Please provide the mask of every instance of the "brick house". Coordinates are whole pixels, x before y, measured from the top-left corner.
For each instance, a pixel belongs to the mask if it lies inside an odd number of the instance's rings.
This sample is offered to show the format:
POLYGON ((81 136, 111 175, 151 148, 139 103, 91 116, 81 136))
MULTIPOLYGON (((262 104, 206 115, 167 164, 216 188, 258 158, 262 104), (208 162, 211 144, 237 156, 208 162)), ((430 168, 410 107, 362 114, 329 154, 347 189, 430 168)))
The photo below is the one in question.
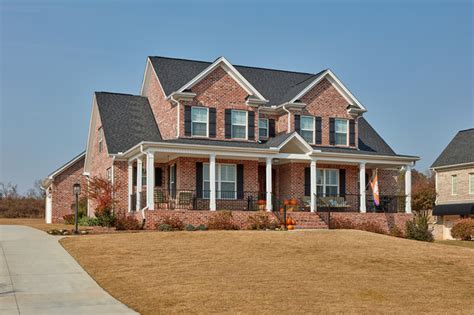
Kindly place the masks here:
MULTIPOLYGON (((155 214, 173 210, 191 216, 190 211, 205 216, 212 211, 225 209, 241 213, 253 210, 278 211, 283 200, 293 198, 298 201, 297 209, 308 217, 328 208, 341 212, 411 212, 411 169, 419 157, 396 154, 372 127, 363 116, 367 110, 329 69, 313 74, 233 65, 222 56, 213 62, 207 62, 160 57, 148 57, 140 93, 136 95, 104 92, 96 92, 93 97, 91 118, 83 171, 84 177, 105 176, 122 187, 115 194, 117 202, 115 211, 139 215, 152 221, 155 214), (376 207, 368 184, 376 173, 379 179, 380 203, 376 207)), ((56 207, 53 188, 52 221, 60 220, 63 213, 56 207)), ((89 203, 89 214, 94 206, 89 203)))
POLYGON ((450 232, 453 225, 460 219, 469 217, 474 218, 474 128, 459 131, 431 166, 432 169, 435 173, 437 198, 435 207, 432 214, 437 217, 437 226, 441 228, 437 230, 436 237, 442 239, 453 239, 450 232))

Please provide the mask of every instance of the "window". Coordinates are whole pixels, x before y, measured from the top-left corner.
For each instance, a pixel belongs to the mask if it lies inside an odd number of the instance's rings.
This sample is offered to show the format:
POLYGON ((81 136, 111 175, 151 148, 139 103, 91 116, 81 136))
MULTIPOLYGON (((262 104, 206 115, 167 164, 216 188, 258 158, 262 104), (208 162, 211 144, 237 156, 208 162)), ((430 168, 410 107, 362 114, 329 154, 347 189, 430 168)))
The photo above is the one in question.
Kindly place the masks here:
POLYGON ((192 132, 192 136, 196 136, 207 137, 208 135, 208 108, 200 107, 192 107, 191 112, 191 117, 192 129, 191 127, 192 132))
POLYGON ((300 122, 300 134, 308 143, 313 144, 314 142, 315 126, 314 117, 306 116, 302 116, 300 122))
POLYGON ((259 130, 259 138, 266 138, 269 136, 268 133, 268 128, 269 120, 265 118, 259 118, 258 124, 259 130))
POLYGON ((146 185, 147 183, 147 176, 146 171, 147 173, 147 168, 144 164, 143 166, 145 167, 142 167, 142 185, 146 185))
POLYGON ((112 180, 112 175, 111 168, 107 168, 106 171, 106 177, 109 182, 112 180))
POLYGON ((474 194, 474 173, 470 173, 469 176, 469 194, 474 194))
POLYGON ((451 181, 452 195, 456 195, 457 193, 457 175, 452 175, 451 177, 451 181))
MULTIPOLYGON (((216 164, 216 199, 236 199, 236 164, 216 164)), ((205 163, 203 166, 203 197, 208 199, 210 196, 210 173, 209 164, 205 163)))
POLYGON ((233 110, 232 113, 232 138, 241 139, 246 139, 247 137, 247 112, 245 111, 237 111, 233 110))
POLYGON ((344 119, 335 119, 335 144, 338 145, 348 145, 348 120, 344 119))
POLYGON ((98 136, 99 138, 98 143, 98 147, 99 153, 102 152, 103 146, 103 130, 101 126, 98 130, 98 136))
POLYGON ((337 169, 317 169, 317 180, 316 178, 317 186, 317 196, 337 196, 339 193, 339 173, 337 169))

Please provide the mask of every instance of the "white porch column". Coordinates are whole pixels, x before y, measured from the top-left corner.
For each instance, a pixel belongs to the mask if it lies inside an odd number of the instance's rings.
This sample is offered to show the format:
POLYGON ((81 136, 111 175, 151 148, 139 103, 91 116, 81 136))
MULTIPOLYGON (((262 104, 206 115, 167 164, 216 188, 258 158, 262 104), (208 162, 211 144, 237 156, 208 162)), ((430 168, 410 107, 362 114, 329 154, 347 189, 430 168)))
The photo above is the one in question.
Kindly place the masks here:
POLYGON ((310 183, 311 199, 311 203, 310 208, 311 212, 316 212, 317 210, 317 200, 316 196, 317 192, 317 166, 316 161, 314 158, 311 162, 310 167, 310 183))
POLYGON ((215 186, 216 180, 216 155, 211 153, 210 157, 209 170, 210 174, 209 178, 210 182, 210 210, 212 211, 216 211, 216 184, 215 186))
POLYGON ((136 211, 140 211, 141 209, 141 202, 142 182, 142 173, 143 163, 141 158, 137 158, 137 170, 136 197, 136 211))
POLYGON ((132 162, 129 162, 128 165, 128 211, 131 211, 132 209, 132 203, 133 185, 133 166, 132 162))
POLYGON ((267 158, 266 161, 266 210, 268 211, 272 211, 272 158, 267 158))
POLYGON ((362 213, 366 213, 366 185, 365 178, 366 180, 365 173, 366 173, 365 168, 365 162, 361 162, 359 165, 359 182, 360 202, 360 212, 362 213))
POLYGON ((411 182, 411 165, 406 165, 405 180, 405 191, 406 195, 405 208, 405 212, 408 213, 412 213, 411 204, 411 191, 412 187, 411 182))
POLYGON ((155 178, 154 169, 155 171, 154 164, 154 154, 152 153, 147 153, 146 168, 147 168, 146 175, 146 194, 147 208, 150 210, 154 210, 154 194, 155 178))

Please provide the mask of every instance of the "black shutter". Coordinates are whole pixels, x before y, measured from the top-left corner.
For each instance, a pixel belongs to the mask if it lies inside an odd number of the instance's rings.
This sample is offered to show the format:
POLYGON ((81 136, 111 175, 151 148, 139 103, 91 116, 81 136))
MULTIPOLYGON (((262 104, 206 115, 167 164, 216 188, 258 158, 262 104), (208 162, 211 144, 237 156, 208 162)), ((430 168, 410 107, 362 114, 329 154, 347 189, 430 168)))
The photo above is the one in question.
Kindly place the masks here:
POLYGON ((330 145, 334 145, 335 143, 335 120, 334 118, 330 118, 329 121, 329 135, 330 145))
POLYGON ((346 191, 346 170, 344 169, 340 169, 339 172, 339 196, 344 197, 345 197, 346 191))
POLYGON ((311 194, 311 179, 310 168, 305 168, 304 171, 304 192, 305 196, 310 196, 311 194))
MULTIPOLYGON (((298 133, 300 133, 300 115, 294 115, 295 127, 295 131, 298 133)), ((287 131, 290 132, 290 130, 287 131)))
POLYGON ((185 136, 191 136, 191 106, 185 106, 185 115, 184 119, 185 125, 185 136))
POLYGON ((255 138, 255 112, 251 111, 248 111, 248 140, 254 140, 255 138))
POLYGON ((355 146, 355 121, 356 120, 352 119, 350 120, 349 121, 349 145, 351 146, 355 146))
POLYGON ((230 109, 225 109, 225 137, 226 139, 230 139, 231 137, 231 130, 232 110, 230 109))
POLYGON ((133 180, 133 185, 131 186, 136 186, 137 180, 137 166, 135 166, 134 165, 132 174, 133 180))
POLYGON ((162 171, 161 167, 155 167, 155 187, 160 186, 162 186, 162 171))
POLYGON ((203 194, 203 163, 201 162, 197 162, 196 165, 196 192, 197 198, 202 198, 203 194))
POLYGON ((174 167, 174 184, 175 182, 174 187, 175 192, 177 188, 177 165, 175 162, 174 167))
POLYGON ((316 144, 322 144, 322 121, 321 117, 315 117, 316 129, 316 144))
POLYGON ((216 137, 216 108, 209 108, 209 137, 214 138, 216 137))
POLYGON ((242 164, 238 164, 237 167, 237 199, 243 199, 244 197, 244 165, 242 164))
POLYGON ((275 137, 275 119, 269 119, 268 122, 268 129, 269 127, 268 133, 269 137, 275 137))

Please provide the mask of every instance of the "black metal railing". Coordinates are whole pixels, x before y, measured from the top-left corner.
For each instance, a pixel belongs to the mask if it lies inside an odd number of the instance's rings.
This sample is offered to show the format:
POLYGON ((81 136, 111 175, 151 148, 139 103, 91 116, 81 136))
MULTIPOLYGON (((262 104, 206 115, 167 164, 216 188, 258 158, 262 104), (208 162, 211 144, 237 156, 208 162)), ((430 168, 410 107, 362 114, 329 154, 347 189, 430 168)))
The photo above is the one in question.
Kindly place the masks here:
MULTIPOLYGON (((321 194, 316 194, 317 206, 318 211, 325 212, 360 212, 360 202, 361 194, 345 193, 347 194, 339 194, 335 195, 321 194)), ((405 200, 406 196, 402 195, 392 195, 384 194, 380 195, 378 204, 376 204, 372 194, 365 194, 366 202, 366 212, 387 213, 405 212, 405 200)))

